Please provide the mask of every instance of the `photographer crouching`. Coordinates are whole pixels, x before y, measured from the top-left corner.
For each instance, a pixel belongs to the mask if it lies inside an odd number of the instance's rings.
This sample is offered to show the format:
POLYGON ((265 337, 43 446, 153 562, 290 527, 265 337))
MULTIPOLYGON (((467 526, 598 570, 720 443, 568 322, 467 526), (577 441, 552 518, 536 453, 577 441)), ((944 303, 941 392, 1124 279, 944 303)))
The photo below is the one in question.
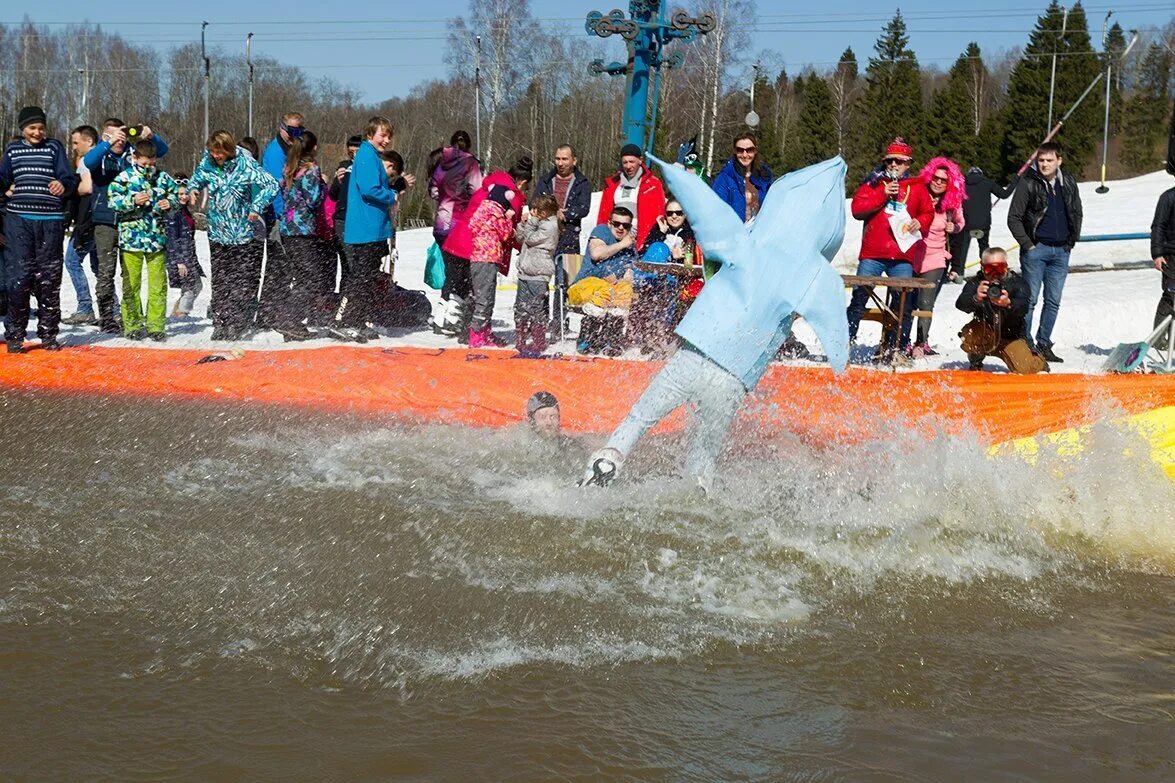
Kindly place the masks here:
POLYGON ((973 319, 960 332, 963 350, 967 352, 972 370, 980 370, 985 356, 995 356, 1004 361, 1010 371, 1019 374, 1033 374, 1049 370, 1047 362, 1032 351, 1025 337, 1025 317, 1031 300, 1027 284, 1021 276, 1009 270, 1006 253, 1002 248, 992 247, 983 252, 980 274, 967 281, 956 303, 958 310, 973 314, 973 319))

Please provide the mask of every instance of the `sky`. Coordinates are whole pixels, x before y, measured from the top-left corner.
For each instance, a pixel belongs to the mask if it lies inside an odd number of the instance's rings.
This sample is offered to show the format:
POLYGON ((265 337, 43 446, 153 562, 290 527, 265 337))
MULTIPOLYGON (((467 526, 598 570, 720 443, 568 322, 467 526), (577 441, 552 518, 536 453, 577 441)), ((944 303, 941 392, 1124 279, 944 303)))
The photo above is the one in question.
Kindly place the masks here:
MULTIPOLYGON (((313 78, 326 76, 358 90, 364 101, 376 103, 387 98, 404 96, 418 83, 449 75, 444 56, 449 19, 468 13, 469 0, 432 0, 426 3, 395 0, 344 0, 330 4, 312 0, 287 0, 266 6, 253 2, 243 6, 221 3, 95 3, 91 0, 55 0, 51 4, 6 0, 0 8, 0 23, 18 24, 26 15, 36 23, 57 26, 85 21, 99 23, 136 43, 152 43, 162 49, 200 39, 201 21, 208 21, 207 44, 243 54, 247 32, 253 32, 253 52, 301 67, 313 78)), ((816 14, 809 3, 757 0, 752 47, 746 54, 749 61, 762 50, 774 50, 773 67, 783 66, 793 75, 809 64, 823 70, 835 62, 846 46, 852 46, 863 66, 881 29, 899 6, 906 18, 912 46, 922 65, 947 69, 972 39, 991 55, 1023 44, 1048 0, 1028 2, 1008 0, 961 0, 945 6, 940 0, 903 0, 890 6, 863 0, 825 0, 816 14)), ((1161 28, 1175 16, 1173 0, 1092 0, 1085 5, 1095 43, 1099 39, 1103 18, 1109 9, 1125 30, 1161 28)), ((587 12, 628 6, 621 0, 593 3, 580 0, 531 0, 532 15, 548 30, 575 39, 591 40, 583 26, 587 12)), ((605 42, 607 60, 622 58, 623 41, 616 36, 605 42)), ((668 1, 671 9, 685 4, 668 1)))

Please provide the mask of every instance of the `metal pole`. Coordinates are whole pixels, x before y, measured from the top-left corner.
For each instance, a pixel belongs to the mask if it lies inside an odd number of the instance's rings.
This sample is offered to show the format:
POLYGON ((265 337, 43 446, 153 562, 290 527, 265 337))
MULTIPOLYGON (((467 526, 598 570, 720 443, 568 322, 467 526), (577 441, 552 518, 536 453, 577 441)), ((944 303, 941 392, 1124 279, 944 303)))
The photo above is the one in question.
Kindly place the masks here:
MULTIPOLYGON (((1099 72, 1098 74, 1077 100, 1050 131, 1042 141, 1041 144, 1051 141, 1059 132, 1064 124, 1099 82, 1105 76, 1105 72, 1099 72)), ((1034 150, 1017 172, 1017 176, 1022 176, 1036 158, 1036 151, 1034 150)), ((999 200, 995 199, 992 204, 999 200)))
POLYGON ((251 41, 254 34, 250 32, 247 34, 246 43, 246 59, 248 67, 248 112, 247 135, 253 138, 253 100, 254 78, 254 67, 251 58, 251 41))
POLYGON ((81 125, 85 122, 88 93, 88 82, 87 73, 85 68, 79 68, 78 71, 82 81, 80 110, 78 116, 78 120, 77 125, 81 125))
POLYGON ((210 61, 206 54, 205 39, 205 32, 209 22, 203 21, 201 31, 201 45, 202 57, 204 61, 204 106, 203 125, 204 139, 208 139, 209 133, 210 67, 210 61))
POLYGON ((1105 96, 1103 142, 1103 152, 1101 166, 1101 185, 1094 191, 1099 194, 1106 194, 1109 189, 1106 183, 1106 176, 1108 152, 1109 121, 1111 97, 1111 79, 1112 63, 1107 57, 1107 65, 1105 75, 1105 96))
POLYGON ((1052 59, 1052 69, 1050 85, 1048 112, 1048 122, 1046 126, 1046 133, 1053 124, 1054 98, 1056 79, 1057 55, 1057 46, 1063 39, 1066 33, 1068 12, 1067 8, 1062 8, 1063 12, 1063 18, 1062 27, 1059 36, 1054 39, 1054 47, 1052 59))
POLYGON ((476 36, 475 82, 475 129, 476 157, 481 160, 482 151, 480 129, 481 131, 480 114, 480 77, 481 55, 481 36, 476 36))

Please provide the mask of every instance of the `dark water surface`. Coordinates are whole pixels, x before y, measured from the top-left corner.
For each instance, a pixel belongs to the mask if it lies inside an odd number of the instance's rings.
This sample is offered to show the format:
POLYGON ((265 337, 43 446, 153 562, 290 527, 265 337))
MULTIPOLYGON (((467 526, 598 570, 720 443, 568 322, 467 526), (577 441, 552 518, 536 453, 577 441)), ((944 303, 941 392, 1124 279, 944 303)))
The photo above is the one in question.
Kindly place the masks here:
POLYGON ((1037 467, 986 458, 972 440, 882 438, 876 447, 813 452, 785 436, 739 436, 714 498, 702 499, 669 475, 678 443, 658 443, 633 460, 631 479, 600 493, 569 487, 581 457, 547 451, 521 431, 391 427, 351 418, 168 401, 65 398, 0 391, 0 720, 0 780, 629 780, 1162 781, 1175 779, 1175 489, 1147 459, 1122 454, 1126 435, 1102 432, 1099 451, 1071 464, 1045 459, 1037 467))

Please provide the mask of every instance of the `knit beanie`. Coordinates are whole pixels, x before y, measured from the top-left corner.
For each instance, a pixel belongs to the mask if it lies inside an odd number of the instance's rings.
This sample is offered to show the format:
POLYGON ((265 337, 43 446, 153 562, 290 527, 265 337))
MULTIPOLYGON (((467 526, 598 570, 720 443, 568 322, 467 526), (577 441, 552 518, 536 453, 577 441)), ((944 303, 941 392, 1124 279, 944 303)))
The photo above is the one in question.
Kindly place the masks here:
POLYGON ((559 407, 558 399, 552 393, 545 391, 538 391, 527 400, 526 407, 527 418, 532 420, 538 411, 545 408, 559 407))
POLYGON ((29 125, 37 122, 46 123, 46 114, 39 106, 26 106, 20 110, 18 120, 19 128, 22 130, 29 125))
POLYGON ((912 160, 913 156, 913 149, 911 145, 905 141, 903 137, 897 136, 887 147, 882 158, 898 158, 908 160, 912 160))
POLYGON ((621 158, 628 156, 640 158, 643 156, 642 155, 640 147, 632 143, 628 143, 621 148, 620 153, 621 158))

